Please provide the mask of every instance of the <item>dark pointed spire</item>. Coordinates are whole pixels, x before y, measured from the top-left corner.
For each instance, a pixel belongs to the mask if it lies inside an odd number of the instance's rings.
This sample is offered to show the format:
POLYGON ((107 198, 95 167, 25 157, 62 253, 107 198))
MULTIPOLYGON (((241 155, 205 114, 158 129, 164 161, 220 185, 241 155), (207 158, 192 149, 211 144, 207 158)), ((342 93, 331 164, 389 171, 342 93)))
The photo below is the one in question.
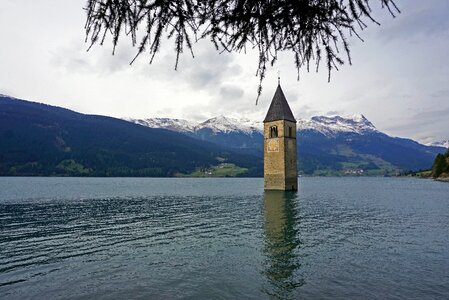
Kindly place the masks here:
POLYGON ((263 122, 269 122, 279 120, 286 120, 296 122, 296 121, 288 104, 284 94, 281 88, 280 83, 277 88, 266 116, 263 122))

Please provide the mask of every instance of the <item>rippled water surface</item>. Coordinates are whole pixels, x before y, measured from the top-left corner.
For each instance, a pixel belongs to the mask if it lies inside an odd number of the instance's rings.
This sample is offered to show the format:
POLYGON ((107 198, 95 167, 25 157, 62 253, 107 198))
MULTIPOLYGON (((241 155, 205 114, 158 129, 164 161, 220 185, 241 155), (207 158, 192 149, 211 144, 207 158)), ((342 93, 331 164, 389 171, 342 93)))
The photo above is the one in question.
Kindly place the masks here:
POLYGON ((182 299, 263 299, 267 298, 292 299, 349 299, 447 299, 449 295, 449 184, 424 180, 388 178, 299 178, 299 193, 263 192, 263 179, 144 179, 122 178, 0 178, 0 299, 79 299, 182 299))

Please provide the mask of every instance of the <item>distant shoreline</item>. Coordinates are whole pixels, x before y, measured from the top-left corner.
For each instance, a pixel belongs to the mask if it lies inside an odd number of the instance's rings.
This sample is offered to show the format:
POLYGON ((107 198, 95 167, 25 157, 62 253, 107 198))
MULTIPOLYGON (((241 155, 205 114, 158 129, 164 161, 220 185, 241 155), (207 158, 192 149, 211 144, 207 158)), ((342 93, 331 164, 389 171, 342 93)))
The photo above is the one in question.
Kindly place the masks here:
MULTIPOLYGON (((153 176, 90 176, 59 176, 51 175, 47 176, 41 175, 0 175, 0 178, 165 178, 179 178, 195 178, 199 179, 218 178, 235 178, 233 179, 242 178, 259 178, 263 179, 263 176, 153 176)), ((449 178, 437 178, 414 176, 353 176, 349 175, 345 176, 335 176, 329 175, 325 176, 313 175, 302 175, 298 177, 298 179, 303 178, 408 178, 425 179, 438 181, 445 182, 449 182, 449 178)))
POLYGON ((436 181, 444 182, 449 183, 449 177, 444 178, 440 177, 440 178, 433 179, 436 181))

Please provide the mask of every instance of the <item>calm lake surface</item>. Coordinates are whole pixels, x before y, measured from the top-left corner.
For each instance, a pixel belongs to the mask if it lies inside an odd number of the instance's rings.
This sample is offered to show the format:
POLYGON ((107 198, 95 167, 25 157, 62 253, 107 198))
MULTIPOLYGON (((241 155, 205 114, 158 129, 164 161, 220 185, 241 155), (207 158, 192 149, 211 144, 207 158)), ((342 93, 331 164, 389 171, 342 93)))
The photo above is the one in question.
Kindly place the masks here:
POLYGON ((299 193, 263 192, 263 179, 177 179, 117 178, 0 178, 0 299, 7 299, 231 299, 336 299, 449 299, 449 184, 424 180, 401 178, 299 178, 299 193))

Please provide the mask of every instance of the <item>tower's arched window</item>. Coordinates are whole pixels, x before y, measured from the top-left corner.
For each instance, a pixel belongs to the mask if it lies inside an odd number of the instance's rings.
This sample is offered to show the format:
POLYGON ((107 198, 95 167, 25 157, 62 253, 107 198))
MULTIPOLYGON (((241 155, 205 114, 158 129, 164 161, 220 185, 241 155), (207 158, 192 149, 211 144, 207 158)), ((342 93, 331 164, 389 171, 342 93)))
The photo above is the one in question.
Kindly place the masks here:
POLYGON ((277 126, 271 126, 270 128, 270 132, 269 134, 270 138, 277 138, 278 136, 278 130, 277 126))
POLYGON ((289 126, 288 131, 289 135, 287 136, 292 137, 293 137, 292 130, 292 128, 293 127, 289 126))

